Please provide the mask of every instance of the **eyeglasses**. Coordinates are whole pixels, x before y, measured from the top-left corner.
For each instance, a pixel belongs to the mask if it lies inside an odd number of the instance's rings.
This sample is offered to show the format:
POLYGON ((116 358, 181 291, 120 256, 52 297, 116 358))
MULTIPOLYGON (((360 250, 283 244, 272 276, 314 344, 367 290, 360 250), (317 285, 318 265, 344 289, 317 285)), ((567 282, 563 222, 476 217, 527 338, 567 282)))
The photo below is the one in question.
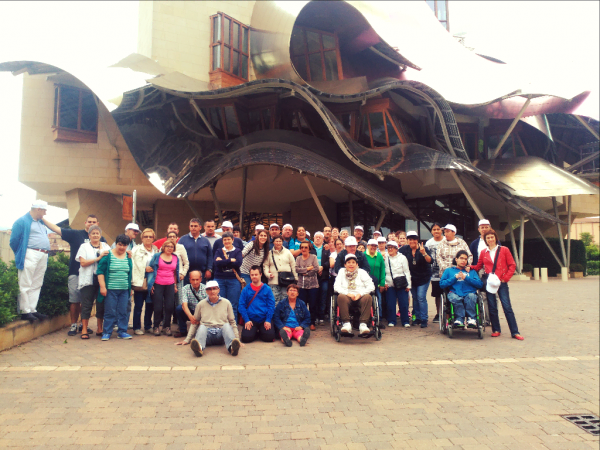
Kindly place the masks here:
POLYGON ((141 238, 146 239, 153 239, 153 236, 149 235, 145 235, 147 236, 144 236, 141 238))

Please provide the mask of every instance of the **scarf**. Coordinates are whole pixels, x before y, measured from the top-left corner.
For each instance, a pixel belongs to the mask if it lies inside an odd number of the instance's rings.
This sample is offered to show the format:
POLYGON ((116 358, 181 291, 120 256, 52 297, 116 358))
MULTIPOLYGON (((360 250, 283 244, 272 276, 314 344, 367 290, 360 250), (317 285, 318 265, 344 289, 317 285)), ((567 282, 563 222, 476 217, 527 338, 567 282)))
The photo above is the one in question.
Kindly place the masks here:
POLYGON ((353 271, 355 272, 350 272, 346 271, 346 277, 348 284, 348 291, 352 291, 356 290, 356 281, 358 274, 358 270, 353 271))

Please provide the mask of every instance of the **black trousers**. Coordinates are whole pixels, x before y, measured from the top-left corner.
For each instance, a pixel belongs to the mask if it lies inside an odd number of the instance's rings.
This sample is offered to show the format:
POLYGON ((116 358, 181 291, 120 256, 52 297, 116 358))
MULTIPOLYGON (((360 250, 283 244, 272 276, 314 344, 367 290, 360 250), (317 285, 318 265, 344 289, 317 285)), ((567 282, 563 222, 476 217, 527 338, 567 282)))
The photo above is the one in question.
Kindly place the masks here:
POLYGON ((249 343, 254 341, 258 338, 265 342, 273 342, 275 338, 275 330, 273 324, 271 324, 271 328, 267 331, 264 326, 265 322, 259 323, 253 322, 252 326, 249 331, 244 327, 241 334, 241 339, 243 343, 249 343))
MULTIPOLYGON (((152 298, 154 314, 154 326, 155 328, 159 327, 164 318, 171 318, 174 311, 175 284, 165 285, 153 284, 154 294, 152 294, 152 298), (165 314, 163 317, 163 309, 165 314)), ((165 328, 170 327, 171 324, 169 320, 169 323, 165 322, 164 325, 165 328)))

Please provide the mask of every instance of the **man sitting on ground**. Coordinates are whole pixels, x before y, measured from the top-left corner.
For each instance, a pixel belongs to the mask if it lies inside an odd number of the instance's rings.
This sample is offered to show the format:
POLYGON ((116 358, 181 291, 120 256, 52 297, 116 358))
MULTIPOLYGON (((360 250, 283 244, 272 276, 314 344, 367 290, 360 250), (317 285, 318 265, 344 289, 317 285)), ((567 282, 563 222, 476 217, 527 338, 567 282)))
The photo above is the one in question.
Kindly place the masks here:
POLYGON ((219 296, 219 287, 217 281, 211 280, 206 285, 206 290, 208 294, 208 298, 202 301, 197 305, 194 316, 195 321, 192 324, 185 340, 175 344, 178 345, 186 345, 191 343, 191 349, 197 357, 201 357, 206 346, 211 345, 224 345, 232 356, 237 356, 241 345, 231 303, 226 299, 219 296))
POLYGON ((190 284, 184 286, 180 294, 181 304, 176 307, 176 315, 179 327, 179 331, 174 334, 175 339, 187 336, 187 321, 194 325, 194 324, 198 325, 194 316, 196 307, 201 301, 207 298, 207 292, 202 282, 202 275, 200 271, 194 271, 189 274, 190 284))
POLYGON ((239 301, 238 310, 244 321, 244 326, 241 337, 243 343, 248 343, 253 342, 258 337, 265 342, 273 342, 275 338, 275 331, 272 325, 272 319, 275 307, 275 299, 272 291, 267 284, 262 283, 261 278, 261 266, 255 265, 250 268, 249 274, 252 282, 242 290, 239 301))

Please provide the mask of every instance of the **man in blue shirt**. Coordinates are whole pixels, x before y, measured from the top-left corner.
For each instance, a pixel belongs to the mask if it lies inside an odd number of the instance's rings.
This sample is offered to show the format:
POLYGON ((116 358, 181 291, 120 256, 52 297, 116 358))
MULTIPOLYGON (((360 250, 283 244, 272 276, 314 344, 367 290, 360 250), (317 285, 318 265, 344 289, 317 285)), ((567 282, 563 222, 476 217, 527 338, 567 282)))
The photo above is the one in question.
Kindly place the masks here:
POLYGON ((44 201, 36 200, 32 205, 30 211, 13 223, 10 239, 10 246, 15 254, 15 263, 18 270, 19 292, 19 307, 22 319, 30 321, 45 319, 47 316, 37 312, 37 307, 47 265, 50 248, 50 243, 48 237, 48 231, 42 219, 47 211, 48 204, 44 201))
POLYGON ((184 246, 188 255, 189 263, 188 273, 184 279, 184 285, 189 284, 189 273, 196 270, 200 271, 204 276, 204 280, 206 281, 212 278, 213 266, 213 254, 212 247, 209 240, 200 234, 202 227, 199 218, 192 218, 189 225, 190 233, 181 237, 178 243, 184 246))

